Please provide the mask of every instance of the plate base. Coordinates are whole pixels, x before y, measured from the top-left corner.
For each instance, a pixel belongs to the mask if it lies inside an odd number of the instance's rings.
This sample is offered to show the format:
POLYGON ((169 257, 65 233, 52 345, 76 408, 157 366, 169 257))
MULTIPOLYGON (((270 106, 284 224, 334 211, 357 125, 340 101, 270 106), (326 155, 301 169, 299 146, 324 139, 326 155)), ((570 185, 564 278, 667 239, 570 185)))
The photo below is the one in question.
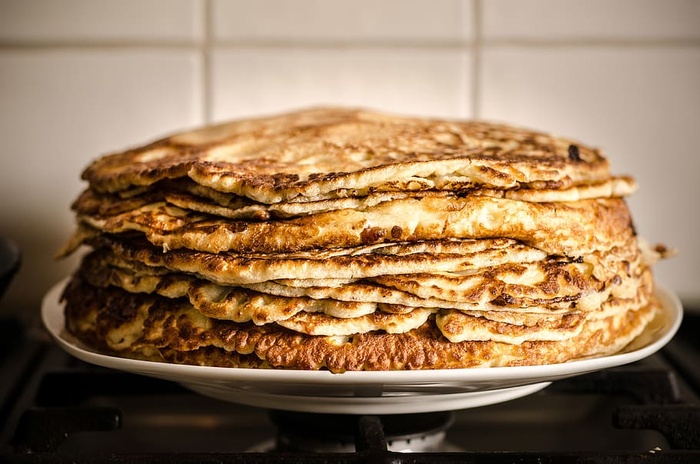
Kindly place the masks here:
POLYGON ((381 414, 402 414, 447 411, 472 408, 505 402, 535 393, 549 386, 551 381, 500 389, 448 394, 413 394, 367 397, 359 396, 345 397, 297 396, 263 393, 247 390, 239 390, 211 385, 180 382, 184 387, 203 395, 230 402, 242 403, 251 406, 291 411, 336 414, 381 414))

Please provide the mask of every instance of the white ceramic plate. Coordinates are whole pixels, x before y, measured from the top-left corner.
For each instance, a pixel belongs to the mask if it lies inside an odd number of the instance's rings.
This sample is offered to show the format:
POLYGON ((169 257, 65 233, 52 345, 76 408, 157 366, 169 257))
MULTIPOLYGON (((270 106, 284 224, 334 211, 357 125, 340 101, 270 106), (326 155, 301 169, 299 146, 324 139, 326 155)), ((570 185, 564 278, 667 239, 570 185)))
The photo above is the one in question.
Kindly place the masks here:
POLYGON ((665 287, 657 284, 657 293, 663 304, 663 317, 658 318, 623 353, 600 358, 588 359, 553 365, 465 369, 331 373, 326 371, 316 371, 224 368, 182 365, 127 359, 102 354, 89 348, 64 330, 63 305, 58 301, 65 282, 61 282, 52 288, 44 297, 42 308, 43 322, 54 339, 65 351, 82 360, 96 365, 177 382, 198 393, 227 401, 261 407, 296 411, 351 414, 395 414, 464 409, 502 402, 531 394, 544 388, 556 380, 630 363, 649 356, 667 344, 678 330, 682 319, 682 306, 676 295, 665 287))

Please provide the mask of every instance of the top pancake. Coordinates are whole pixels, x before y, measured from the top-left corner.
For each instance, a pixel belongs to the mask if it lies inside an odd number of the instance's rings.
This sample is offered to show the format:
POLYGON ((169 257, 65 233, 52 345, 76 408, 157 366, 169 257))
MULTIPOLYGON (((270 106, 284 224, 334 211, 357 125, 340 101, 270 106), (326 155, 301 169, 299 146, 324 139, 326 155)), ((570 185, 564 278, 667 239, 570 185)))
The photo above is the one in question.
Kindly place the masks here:
POLYGON ((134 149, 101 157, 88 166, 82 176, 96 192, 116 192, 150 185, 166 179, 189 178, 198 184, 218 191, 244 196, 261 203, 272 204, 302 197, 316 200, 344 196, 361 196, 380 191, 458 190, 472 188, 519 189, 569 189, 576 186, 596 184, 610 179, 608 162, 600 151, 571 140, 531 130, 480 121, 461 121, 403 117, 359 109, 314 108, 290 113, 260 118, 234 121, 177 134, 134 149))

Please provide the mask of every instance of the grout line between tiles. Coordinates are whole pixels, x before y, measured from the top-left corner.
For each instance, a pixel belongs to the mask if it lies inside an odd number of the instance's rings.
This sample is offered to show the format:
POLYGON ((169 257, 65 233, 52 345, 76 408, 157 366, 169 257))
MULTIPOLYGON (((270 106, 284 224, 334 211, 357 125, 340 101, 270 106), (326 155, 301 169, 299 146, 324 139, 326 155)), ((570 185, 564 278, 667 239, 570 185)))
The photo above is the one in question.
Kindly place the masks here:
POLYGON ((288 40, 242 40, 238 41, 226 40, 218 40, 214 43, 217 47, 226 48, 274 49, 316 49, 320 50, 339 49, 356 49, 379 48, 410 49, 439 50, 450 50, 461 49, 470 42, 465 41, 417 41, 413 40, 397 41, 372 40, 362 41, 346 41, 338 40, 316 41, 298 40, 290 39, 288 40))
MULTIPOLYGON (((659 39, 655 40, 595 39, 541 39, 488 39, 483 37, 481 20, 476 18, 477 36, 474 41, 435 41, 425 42, 407 41, 403 42, 381 41, 360 41, 356 42, 334 41, 315 42, 311 41, 216 41, 211 36, 210 24, 205 24, 205 39, 199 44, 191 41, 143 40, 92 40, 24 41, 0 40, 0 51, 91 50, 138 49, 195 50, 210 50, 213 45, 219 48, 276 49, 307 49, 311 50, 350 49, 392 49, 443 50, 462 50, 470 45, 479 48, 490 47, 507 47, 580 48, 584 47, 603 48, 625 48, 700 47, 700 39, 659 39)), ((205 16, 211 16, 209 7, 205 7, 205 16)), ((475 0, 475 5, 482 5, 482 0, 475 0)), ((205 5, 209 5, 211 0, 205 0, 205 5)))
POLYGON ((124 49, 138 49, 151 50, 155 49, 178 50, 184 50, 189 51, 198 49, 201 46, 191 41, 156 41, 146 40, 142 41, 136 40, 92 40, 88 41, 70 40, 40 41, 16 41, 0 40, 0 50, 5 51, 23 51, 70 50, 96 50, 103 49, 107 50, 124 49))
POLYGON ((213 117, 212 60, 213 26, 213 9, 211 0, 203 0, 203 29, 204 27, 201 55, 202 60, 201 77, 201 87, 202 113, 205 124, 211 124, 213 117))
MULTIPOLYGON (((444 50, 460 49, 471 44, 465 41, 432 41, 428 42, 408 41, 403 42, 381 41, 358 41, 354 42, 338 41, 325 41, 321 42, 305 41, 260 41, 256 40, 246 41, 220 41, 214 40, 209 19, 205 21, 205 36, 202 44, 186 41, 176 41, 98 40, 81 41, 69 40, 47 41, 16 41, 0 40, 0 50, 15 49, 19 50, 74 49, 81 49, 156 48, 183 49, 190 50, 205 47, 264 49, 311 49, 309 50, 388 48, 403 49, 444 50)), ((205 15, 211 17, 210 8, 205 8, 205 15)), ((205 0, 205 5, 210 5, 209 0, 205 0)))
POLYGON ((644 39, 640 38, 636 39, 594 38, 576 38, 569 39, 565 38, 553 39, 517 38, 497 38, 485 39, 482 37, 481 44, 491 47, 520 47, 524 48, 531 47, 554 48, 650 48, 676 47, 680 48, 687 47, 700 47, 700 39, 644 39))
POLYGON ((481 80, 482 54, 482 42, 483 36, 482 25, 483 23, 482 18, 483 10, 481 0, 473 0, 473 11, 474 43, 472 53, 472 69, 471 100, 471 111, 472 117, 477 119, 481 117, 481 93, 482 89, 481 80))

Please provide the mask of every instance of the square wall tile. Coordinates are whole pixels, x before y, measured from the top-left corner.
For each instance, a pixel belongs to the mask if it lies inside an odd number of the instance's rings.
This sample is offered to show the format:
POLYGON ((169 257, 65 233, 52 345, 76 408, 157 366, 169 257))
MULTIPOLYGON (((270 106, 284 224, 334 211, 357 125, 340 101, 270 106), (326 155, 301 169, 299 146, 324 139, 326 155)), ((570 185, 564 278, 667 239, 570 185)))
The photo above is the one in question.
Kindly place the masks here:
POLYGON ((75 263, 74 259, 57 262, 52 257, 74 229, 74 219, 69 206, 85 186, 79 177, 88 163, 100 155, 148 142, 170 132, 203 123, 200 87, 199 59, 191 53, 170 50, 152 51, 123 50, 99 51, 55 50, 0 51, 0 156, 2 167, 0 174, 0 234, 16 241, 23 250, 23 263, 19 274, 2 302, 2 306, 20 308, 37 306, 43 292, 57 280, 65 276, 75 263))
POLYGON ((657 265, 657 276, 688 301, 700 304, 700 288, 697 284, 700 271, 700 216, 688 212, 697 210, 696 204, 700 199, 700 184, 696 181, 700 168, 700 157, 697 153, 697 133, 700 126, 700 49, 691 47, 545 48, 510 47, 487 49, 483 56, 481 81, 483 86, 481 102, 483 117, 532 127, 572 137, 587 144, 600 147, 608 154, 613 173, 633 175, 641 188, 628 199, 640 234, 653 243, 659 242, 678 249, 678 256, 657 265))
POLYGON ((452 116, 465 116, 470 108, 470 61, 467 53, 459 50, 367 49, 342 49, 234 49, 217 51, 213 56, 213 96, 212 107, 214 120, 284 111, 293 108, 330 104, 362 106, 383 110, 413 114, 452 116))
POLYGON ((0 40, 33 42, 42 41, 127 41, 144 40, 199 41, 203 36, 203 0, 0 0, 0 40))
POLYGON ((328 40, 360 42, 373 40, 450 41, 471 40, 473 32, 473 15, 472 0, 447 0, 439 2, 428 0, 388 0, 379 2, 370 0, 358 0, 351 2, 336 0, 265 0, 252 2, 224 0, 214 0, 213 10, 214 39, 226 41, 258 40, 262 41, 307 40, 328 40))
POLYGON ((693 0, 538 0, 486 0, 482 2, 483 14, 483 34, 485 39, 681 39, 700 39, 700 2, 693 0))

